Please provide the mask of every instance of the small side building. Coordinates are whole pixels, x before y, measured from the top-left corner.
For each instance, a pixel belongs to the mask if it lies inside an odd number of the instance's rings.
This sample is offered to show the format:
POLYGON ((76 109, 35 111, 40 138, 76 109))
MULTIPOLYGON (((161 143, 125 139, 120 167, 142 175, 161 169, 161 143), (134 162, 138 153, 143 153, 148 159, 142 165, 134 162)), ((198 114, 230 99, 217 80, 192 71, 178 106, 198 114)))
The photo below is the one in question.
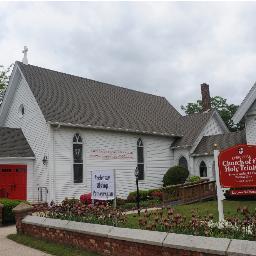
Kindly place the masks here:
POLYGON ((0 190, 0 197, 7 197, 11 199, 32 200, 34 199, 33 188, 34 162, 35 156, 24 135, 21 129, 12 128, 4 127, 0 127, 0 190))
POLYGON ((211 180, 215 180, 216 176, 215 169, 215 164, 213 152, 214 150, 214 146, 215 144, 220 151, 233 146, 241 144, 246 144, 245 130, 242 131, 232 132, 221 134, 205 136, 203 137, 191 155, 194 159, 194 170, 197 170, 197 175, 203 177, 207 177, 211 179, 211 180))

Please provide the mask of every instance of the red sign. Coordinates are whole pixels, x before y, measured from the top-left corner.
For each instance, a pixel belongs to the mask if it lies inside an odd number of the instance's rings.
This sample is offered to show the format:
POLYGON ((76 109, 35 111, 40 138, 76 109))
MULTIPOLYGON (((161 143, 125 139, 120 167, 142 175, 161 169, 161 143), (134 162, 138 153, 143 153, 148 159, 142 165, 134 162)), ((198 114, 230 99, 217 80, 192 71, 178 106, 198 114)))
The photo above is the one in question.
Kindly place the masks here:
POLYGON ((233 188, 252 187, 256 187, 256 146, 250 145, 238 145, 233 147, 232 147, 220 152, 218 159, 219 170, 219 174, 221 187, 226 188, 233 188))
POLYGON ((236 196, 245 195, 249 196, 253 195, 252 196, 256 195, 256 189, 248 189, 244 190, 230 190, 230 194, 236 196))

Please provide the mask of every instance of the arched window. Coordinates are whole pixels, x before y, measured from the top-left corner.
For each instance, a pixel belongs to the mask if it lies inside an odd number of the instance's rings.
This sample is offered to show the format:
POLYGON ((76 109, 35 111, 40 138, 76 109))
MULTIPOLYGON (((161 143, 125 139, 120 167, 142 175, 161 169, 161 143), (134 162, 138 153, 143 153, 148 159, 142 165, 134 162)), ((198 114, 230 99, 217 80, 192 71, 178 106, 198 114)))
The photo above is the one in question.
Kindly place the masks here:
POLYGON ((144 180, 144 148, 142 140, 139 138, 137 142, 137 166, 139 171, 139 175, 138 179, 140 180, 144 180))
POLYGON ((73 138, 73 167, 74 183, 82 183, 83 181, 83 145, 81 136, 77 133, 76 133, 73 138))
POLYGON ((180 166, 188 170, 188 164, 186 159, 183 155, 181 158, 180 156, 179 162, 179 166, 180 166))
POLYGON ((200 177, 207 177, 207 167, 204 161, 201 161, 199 168, 200 172, 200 177))

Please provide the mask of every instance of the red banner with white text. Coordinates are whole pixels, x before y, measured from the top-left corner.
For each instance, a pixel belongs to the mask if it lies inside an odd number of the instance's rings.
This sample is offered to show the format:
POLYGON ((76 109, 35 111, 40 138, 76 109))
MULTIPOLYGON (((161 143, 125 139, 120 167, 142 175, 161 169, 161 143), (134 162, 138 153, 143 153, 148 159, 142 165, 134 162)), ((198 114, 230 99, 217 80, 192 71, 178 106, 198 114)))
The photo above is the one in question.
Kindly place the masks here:
POLYGON ((220 152, 218 159, 219 171, 220 181, 221 187, 226 188, 235 188, 252 187, 256 187, 256 146, 252 145, 238 145, 233 147, 232 147, 220 152))

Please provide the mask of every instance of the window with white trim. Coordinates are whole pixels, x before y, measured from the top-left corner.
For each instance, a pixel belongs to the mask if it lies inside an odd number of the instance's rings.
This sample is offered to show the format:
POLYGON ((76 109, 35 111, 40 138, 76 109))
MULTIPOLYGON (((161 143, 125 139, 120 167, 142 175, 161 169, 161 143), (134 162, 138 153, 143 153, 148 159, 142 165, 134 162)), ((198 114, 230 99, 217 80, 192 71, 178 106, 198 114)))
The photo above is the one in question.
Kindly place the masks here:
POLYGON ((73 138, 73 177, 74 183, 82 183, 83 181, 83 142, 81 136, 77 133, 76 133, 73 138))
POLYGON ((207 167, 204 161, 201 161, 199 168, 200 173, 200 177, 207 177, 207 167))
POLYGON ((144 148, 143 143, 140 137, 137 142, 137 165, 139 172, 139 174, 138 179, 140 180, 144 180, 144 148))

